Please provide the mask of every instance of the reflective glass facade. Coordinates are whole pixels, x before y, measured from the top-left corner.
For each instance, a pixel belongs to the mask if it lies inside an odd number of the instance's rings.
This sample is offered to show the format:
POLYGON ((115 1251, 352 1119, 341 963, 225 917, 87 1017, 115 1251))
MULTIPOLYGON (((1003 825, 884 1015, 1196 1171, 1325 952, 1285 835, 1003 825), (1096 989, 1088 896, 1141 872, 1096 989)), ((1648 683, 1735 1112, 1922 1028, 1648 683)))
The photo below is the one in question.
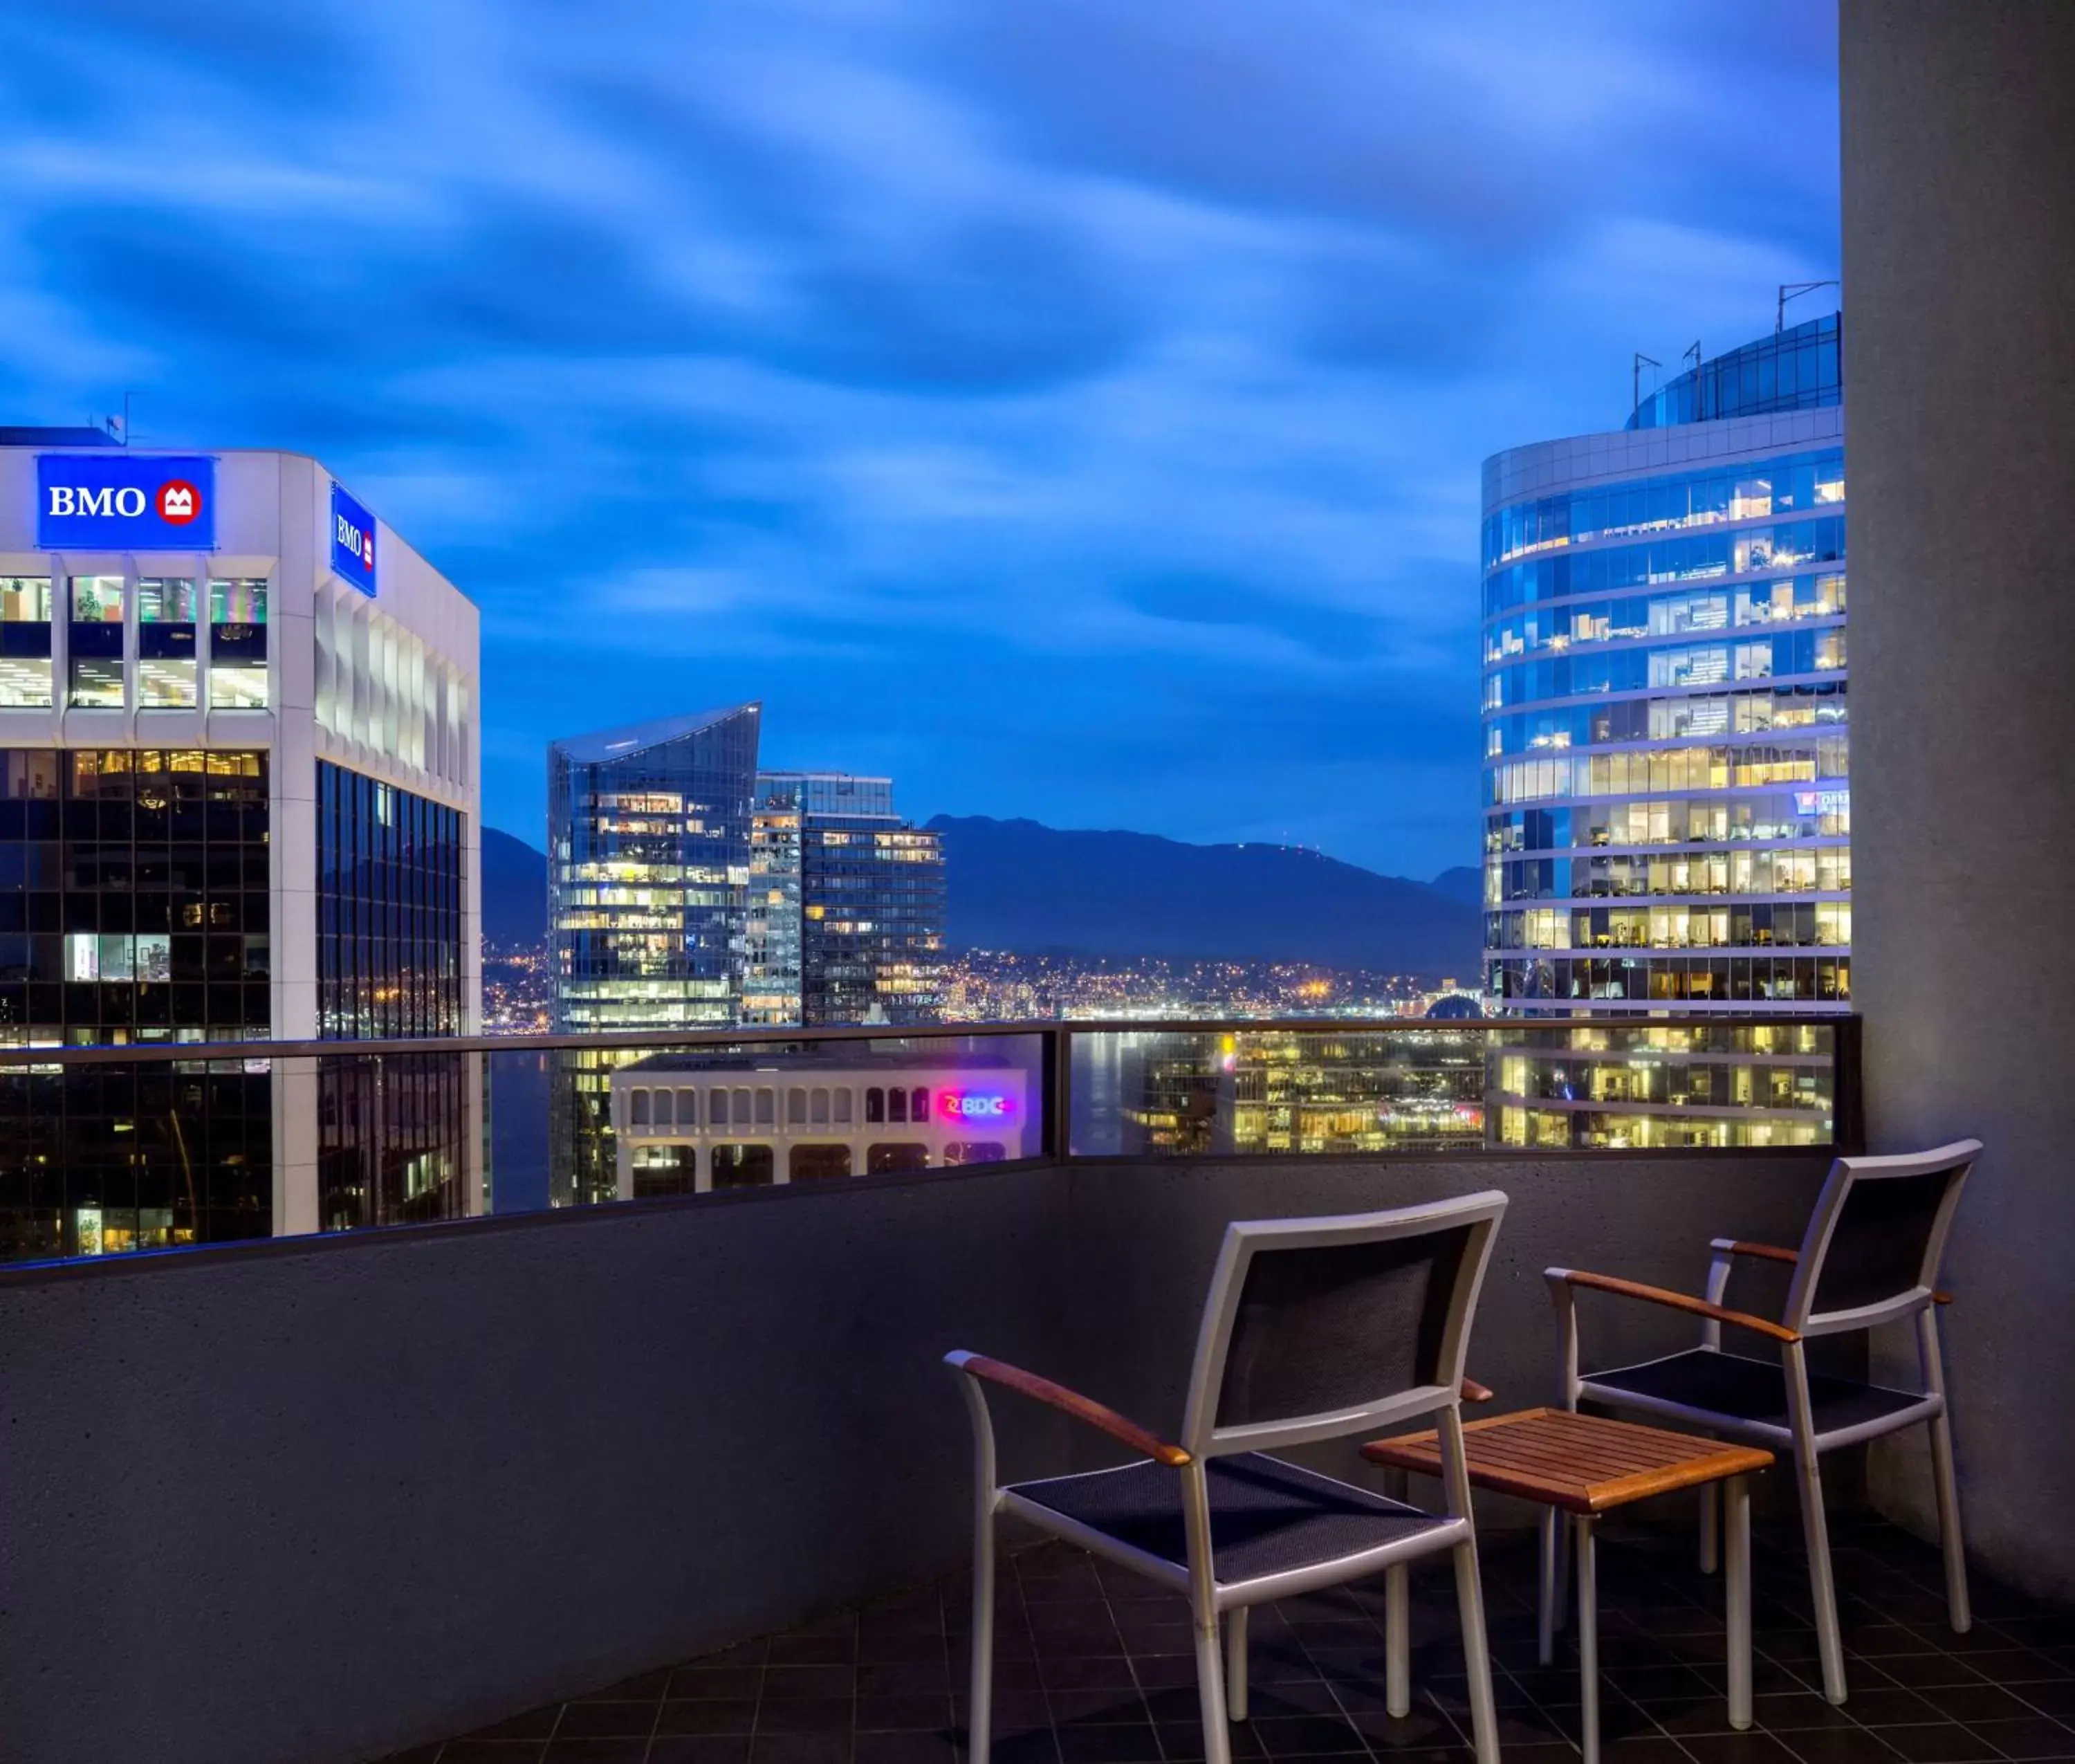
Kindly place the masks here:
MULTIPOLYGON (((19 1046, 263 1039, 270 1025, 268 755, 251 751, 12 749, 0 751, 0 1044, 19 1046)), ((56 1071, 31 1067, 0 1068, 0 1260, 119 1250, 266 1234, 270 1227, 271 1153, 268 1076, 238 1063, 56 1071)))
MULTIPOLYGON (((458 810, 322 760, 317 765, 319 1034, 325 1039, 448 1036, 462 1033, 462 816, 458 810)), ((455 1055, 324 1061, 317 1065, 318 1176, 322 1224, 327 1230, 461 1215, 466 1060, 455 1055)))
MULTIPOLYGON (((549 752, 549 906, 554 983, 553 1021, 558 1033, 729 1026, 739 1022, 760 707, 751 705, 557 742, 549 752)), ((557 1203, 611 1199, 615 1180, 607 1105, 610 1056, 567 1057, 557 1071, 557 1203)))
POLYGON ((460 811, 328 762, 317 763, 318 1016, 320 1036, 325 1039, 456 1035, 463 1031, 461 970, 463 818, 460 811))
MULTIPOLYGON (((1771 425, 1724 423, 1677 468, 1608 470, 1617 454, 1592 442, 1570 444, 1576 482, 1546 470, 1531 495, 1487 499, 1483 545, 1486 987, 1491 1007, 1504 1012, 1849 1008, 1850 877, 1844 453, 1839 424, 1824 421, 1833 438, 1767 445, 1771 425)), ((1834 347, 1836 321, 1818 321, 1685 376, 1729 399, 1727 362, 1787 347, 1834 347)), ((1812 393, 1839 403, 1834 374, 1812 393)))
POLYGON ((818 1025, 869 1022, 910 1025, 937 1021, 942 1007, 945 868, 939 834, 901 821, 893 809, 892 780, 836 773, 767 772, 760 776, 745 1020, 818 1025))
POLYGON ((1642 399, 1626 425, 1630 429, 1649 429, 1835 405, 1842 397, 1842 315, 1833 313, 1704 362, 1642 399))

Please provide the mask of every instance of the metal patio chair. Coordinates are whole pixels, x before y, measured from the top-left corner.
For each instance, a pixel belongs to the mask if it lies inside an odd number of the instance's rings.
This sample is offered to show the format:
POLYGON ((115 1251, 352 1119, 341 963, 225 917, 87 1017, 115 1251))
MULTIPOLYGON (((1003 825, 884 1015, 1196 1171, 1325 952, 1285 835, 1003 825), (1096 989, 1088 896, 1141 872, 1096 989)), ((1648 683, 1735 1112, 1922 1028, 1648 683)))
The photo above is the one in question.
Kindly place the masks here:
MULTIPOLYGON (((1642 1411, 1717 1435, 1789 1453, 1795 1464, 1825 1696, 1833 1704, 1845 1701, 1846 1684, 1823 1501, 1820 1455, 1916 1425, 1928 1425, 1950 1620, 1957 1633, 1971 1625, 1936 1310, 1949 1296, 1936 1290, 1939 1269, 1961 1192, 1982 1145, 1969 1139, 1914 1155, 1841 1157, 1833 1163, 1799 1250, 1717 1238, 1704 1300, 1588 1272, 1546 1270, 1562 1323, 1563 1399, 1642 1411), (1704 1319, 1699 1347, 1638 1364, 1581 1373, 1575 1295, 1580 1289, 1603 1291, 1682 1310, 1704 1319), (1805 1357, 1808 1340, 1912 1319, 1916 1325, 1920 1389, 1906 1391, 1809 1371, 1805 1357), (1779 1322, 1723 1307, 1732 1268, 1739 1256, 1791 1265, 1795 1271, 1779 1322), (1724 1323, 1779 1344, 1778 1362, 1727 1352, 1721 1345, 1724 1323)), ((1562 1547, 1544 1528, 1543 1596, 1561 1609, 1562 1547)), ((1704 1497, 1702 1566, 1713 1567, 1716 1504, 1704 1497)))
MULTIPOLYGON (((1498 1764, 1495 1719, 1460 1414, 1464 1357, 1477 1298, 1507 1197, 1490 1191, 1457 1201, 1345 1217, 1230 1224, 1211 1279, 1200 1326, 1179 1443, 1168 1442, 1099 1403, 1031 1373, 964 1351, 946 1356, 958 1372, 974 1427, 976 1473, 972 1679, 968 1727, 969 1764, 987 1764, 990 1745, 996 1518, 1007 1513, 1183 1594, 1191 1604, 1207 1764, 1230 1764, 1226 1718, 1246 1719, 1246 1612, 1252 1605, 1394 1570, 1427 1555, 1452 1551, 1478 1764, 1498 1764), (1436 1414, 1445 1463, 1443 1512, 1431 1513, 1265 1454, 1274 1449, 1371 1431, 1436 1414), (1018 1484, 999 1484, 987 1383, 1046 1402, 1131 1447, 1140 1456, 1115 1468, 1018 1484)), ((1389 1599, 1386 1645, 1393 1682, 1403 1682, 1410 1644, 1402 1597, 1389 1599)))

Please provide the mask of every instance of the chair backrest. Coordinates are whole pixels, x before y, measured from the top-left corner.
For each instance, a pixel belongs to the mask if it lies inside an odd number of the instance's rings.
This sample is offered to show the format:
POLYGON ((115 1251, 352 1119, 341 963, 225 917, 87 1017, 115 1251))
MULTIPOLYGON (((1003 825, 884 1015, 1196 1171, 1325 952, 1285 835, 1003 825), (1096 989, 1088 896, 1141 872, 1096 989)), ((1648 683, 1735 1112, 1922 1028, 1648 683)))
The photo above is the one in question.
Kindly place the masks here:
POLYGON ((1789 1292, 1783 1322, 1804 1335, 1820 1335, 1864 1328, 1914 1313, 1931 1302, 1957 1203, 1982 1144, 1969 1139, 1920 1153, 1837 1159, 1815 1208, 1789 1292))
POLYGON ((1458 1400, 1472 1317, 1506 1196, 1493 1190, 1454 1201, 1357 1215, 1230 1224, 1210 1286, 1199 1338, 1181 1443, 1198 1458, 1334 1437, 1431 1412, 1458 1400))

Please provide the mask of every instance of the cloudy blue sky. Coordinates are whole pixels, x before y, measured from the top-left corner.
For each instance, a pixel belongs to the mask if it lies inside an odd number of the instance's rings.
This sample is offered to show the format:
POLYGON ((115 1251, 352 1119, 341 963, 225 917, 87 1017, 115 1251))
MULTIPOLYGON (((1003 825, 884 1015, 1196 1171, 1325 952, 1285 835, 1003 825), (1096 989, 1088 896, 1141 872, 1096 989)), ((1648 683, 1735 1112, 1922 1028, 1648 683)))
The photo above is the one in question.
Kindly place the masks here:
POLYGON ((893 772, 910 813, 990 813, 1207 840, 1290 839, 1400 874, 1473 860, 1477 822, 1476 533, 1480 460, 1502 445, 1620 424, 1636 348, 1671 362, 1697 337, 1711 354, 1770 328, 1775 284, 1837 273, 1835 23, 1822 0, 694 0, 529 5, 524 0, 18 0, 0 12, 0 421, 76 420, 134 391, 139 443, 275 445, 317 453, 483 607, 487 819, 539 840, 545 740, 591 727, 760 697, 768 762, 893 772))

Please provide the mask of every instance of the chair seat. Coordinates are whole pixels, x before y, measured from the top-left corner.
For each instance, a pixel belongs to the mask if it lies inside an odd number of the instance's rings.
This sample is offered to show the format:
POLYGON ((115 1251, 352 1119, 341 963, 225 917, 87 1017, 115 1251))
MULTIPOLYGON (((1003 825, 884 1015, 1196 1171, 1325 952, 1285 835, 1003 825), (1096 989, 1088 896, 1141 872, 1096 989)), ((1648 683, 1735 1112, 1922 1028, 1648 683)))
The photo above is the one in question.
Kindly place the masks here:
MULTIPOLYGON (((1460 1530, 1460 1522, 1419 1509, 1260 1453, 1214 1457, 1205 1464, 1216 1578, 1220 1584, 1233 1585, 1357 1556, 1426 1532, 1460 1530)), ((1187 1561, 1180 1472, 1146 1460, 1114 1469, 1013 1485, 1008 1493, 1184 1572, 1187 1561)))
MULTIPOLYGON (((1658 1360, 1582 1375, 1588 1401, 1599 1390, 1707 1413, 1791 1436, 1791 1426, 1784 1369, 1780 1364, 1708 1348, 1696 1348, 1658 1360)), ((1808 1377, 1813 1421, 1817 1435, 1862 1427, 1913 1411, 1920 1420, 1925 1396, 1813 1373, 1808 1377)))

